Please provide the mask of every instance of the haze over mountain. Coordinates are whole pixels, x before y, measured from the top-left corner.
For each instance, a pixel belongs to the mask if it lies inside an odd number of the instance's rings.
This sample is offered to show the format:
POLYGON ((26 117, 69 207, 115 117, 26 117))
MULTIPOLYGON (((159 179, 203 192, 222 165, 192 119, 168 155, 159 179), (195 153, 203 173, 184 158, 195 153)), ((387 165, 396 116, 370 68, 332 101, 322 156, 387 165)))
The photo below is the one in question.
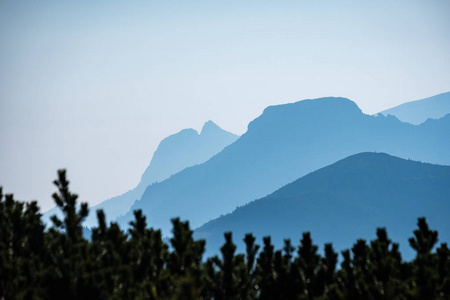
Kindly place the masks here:
POLYGON ((345 98, 321 98, 265 108, 262 115, 249 124, 248 131, 235 142, 203 164, 188 168, 164 181, 148 187, 140 200, 135 202, 129 213, 117 219, 125 227, 132 218, 131 210, 140 209, 148 216, 149 224, 164 231, 167 235, 171 229, 170 218, 179 217, 190 221, 192 227, 197 227, 214 218, 232 211, 237 207, 259 198, 263 197, 298 178, 353 154, 368 151, 386 152, 396 156, 427 162, 450 165, 450 138, 448 134, 450 127, 450 116, 437 120, 430 120, 418 126, 402 122, 394 117, 364 115, 355 103, 345 98))
POLYGON ((386 116, 389 115, 393 115, 402 121, 417 125, 422 123, 430 118, 434 119, 438 119, 450 113, 450 92, 446 92, 435 96, 420 100, 405 103, 390 109, 385 110, 379 113, 386 116))
MULTIPOLYGON (((92 207, 89 215, 84 224, 89 227, 97 225, 96 209, 103 209, 109 221, 127 212, 135 201, 141 197, 144 191, 147 186, 164 180, 188 167, 203 163, 219 152, 225 147, 236 140, 238 136, 222 129, 213 122, 209 121, 204 124, 200 133, 193 129, 185 129, 162 140, 154 154, 150 163, 143 174, 139 183, 134 189, 130 190, 123 194, 112 198, 92 207)), ((44 219, 48 221, 52 214, 59 213, 57 209, 53 208, 44 214, 44 219)))
POLYGON ((376 227, 386 227, 391 239, 401 244, 402 254, 412 255, 407 239, 412 236, 418 217, 425 216, 431 228, 439 231, 439 242, 450 242, 450 225, 448 217, 450 213, 450 167, 405 160, 382 153, 362 153, 351 156, 331 165, 309 174, 289 184, 270 195, 239 208, 232 213, 207 223, 194 231, 196 237, 206 239, 208 249, 217 251, 223 243, 223 232, 232 231, 235 242, 243 250, 242 240, 246 233, 253 233, 261 244, 263 236, 270 235, 275 245, 281 249, 284 238, 290 238, 294 244, 298 243, 303 232, 310 231, 314 242, 323 248, 324 243, 331 242, 339 250, 349 247, 360 237, 369 240, 375 238, 376 227))

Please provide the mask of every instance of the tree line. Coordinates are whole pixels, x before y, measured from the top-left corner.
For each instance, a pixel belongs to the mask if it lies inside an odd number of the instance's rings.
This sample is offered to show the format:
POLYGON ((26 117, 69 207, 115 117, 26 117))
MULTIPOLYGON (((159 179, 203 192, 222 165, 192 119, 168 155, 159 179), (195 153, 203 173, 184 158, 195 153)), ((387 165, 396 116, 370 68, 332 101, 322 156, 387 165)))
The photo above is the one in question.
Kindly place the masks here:
POLYGON ((264 238, 262 245, 258 245, 253 234, 247 234, 244 239, 246 247, 245 254, 237 253, 231 233, 224 233, 225 240, 218 256, 203 258, 206 241, 194 239, 188 223, 173 218, 172 236, 167 244, 160 231, 147 226, 146 218, 140 210, 136 211, 128 232, 123 231, 114 221, 107 225, 103 211, 97 211, 98 226, 92 229, 90 240, 83 238, 83 220, 88 216, 88 207, 86 203, 77 206, 77 196, 70 191, 65 170, 60 170, 54 183, 59 191, 53 195, 56 204, 63 212, 63 220, 53 215, 50 229, 45 229, 37 202, 26 203, 14 200, 13 195, 3 195, 0 187, 0 299, 208 299, 221 300, 246 299, 276 300, 303 299, 307 300, 342 299, 450 299, 450 250, 444 242, 438 246, 438 232, 430 229, 424 218, 418 218, 418 227, 408 242, 416 252, 416 258, 409 262, 403 261, 398 244, 392 242, 384 228, 377 229, 376 239, 371 241, 357 240, 350 249, 342 251, 340 263, 332 244, 325 244, 324 253, 320 254, 309 233, 304 233, 297 248, 289 240, 285 240, 283 249, 275 249, 269 236, 264 238))

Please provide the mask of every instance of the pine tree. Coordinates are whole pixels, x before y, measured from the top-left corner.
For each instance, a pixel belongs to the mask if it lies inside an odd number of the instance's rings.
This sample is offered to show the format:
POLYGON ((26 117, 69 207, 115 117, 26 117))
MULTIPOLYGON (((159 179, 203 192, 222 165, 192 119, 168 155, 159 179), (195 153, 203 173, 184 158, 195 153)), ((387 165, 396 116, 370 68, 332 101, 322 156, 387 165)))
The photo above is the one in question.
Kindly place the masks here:
POLYGON ((47 286, 50 298, 57 299, 77 299, 91 297, 98 298, 93 280, 90 276, 88 254, 88 242, 83 238, 82 231, 82 223, 88 214, 88 204, 82 203, 77 211, 77 194, 72 194, 69 190, 69 182, 66 178, 66 170, 58 170, 58 179, 53 182, 58 188, 59 193, 54 193, 53 198, 56 204, 62 211, 65 219, 61 220, 56 216, 52 216, 53 226, 49 231, 46 237, 46 245, 48 253, 46 264, 50 267, 47 273, 45 285, 47 286))
POLYGON ((382 228, 377 229, 377 237, 368 244, 363 240, 357 240, 351 249, 343 251, 340 270, 336 270, 337 256, 331 244, 325 244, 324 256, 320 255, 309 233, 304 233, 297 251, 298 256, 294 257, 295 248, 285 239, 283 249, 275 250, 269 237, 263 237, 263 247, 258 256, 259 245, 255 245, 255 237, 250 234, 245 235, 246 255, 238 254, 230 232, 226 234, 220 257, 215 256, 203 263, 204 240, 195 241, 188 223, 173 218, 173 235, 170 240, 171 248, 163 241, 161 231, 148 228, 146 218, 141 211, 134 211, 135 218, 130 224, 129 234, 122 231, 117 223, 107 224, 104 211, 97 211, 98 226, 92 229, 91 241, 84 238, 82 223, 88 213, 87 204, 77 205, 77 195, 70 193, 65 171, 60 169, 55 184, 59 191, 52 196, 63 213, 63 219, 52 216, 53 226, 46 232, 36 202, 26 203, 14 200, 12 195, 3 195, 0 186, 0 299, 196 299, 212 300, 255 299, 285 300, 302 299, 320 300, 365 299, 396 299, 450 299, 450 250, 445 242, 434 251, 438 240, 438 233, 428 227, 425 218, 418 219, 418 228, 409 242, 417 254, 413 262, 403 262, 398 245, 389 239, 386 229, 382 228))
POLYGON ((334 275, 335 275, 336 267, 338 259, 338 254, 335 252, 331 243, 327 243, 326 245, 325 243, 325 255, 322 261, 321 265, 321 269, 323 273, 325 285, 327 286, 331 285, 334 281, 335 280, 334 275))
POLYGON ((355 288, 357 295, 358 299, 370 299, 370 294, 369 287, 372 281, 372 275, 370 267, 369 257, 370 253, 370 249, 367 244, 365 240, 359 239, 354 245, 352 249, 353 257, 353 270, 355 274, 355 288))
POLYGON ((126 235, 120 229, 116 223, 107 226, 105 219, 105 213, 101 210, 97 210, 98 227, 92 229, 92 240, 90 244, 89 260, 93 270, 94 285, 98 290, 99 299, 122 299, 130 297, 129 291, 132 289, 128 278, 132 278, 131 274, 130 261, 128 258, 129 254, 126 235))
POLYGON ((256 295, 257 285, 255 279, 255 266, 256 256, 260 247, 259 245, 255 244, 256 238, 251 234, 246 234, 243 240, 246 246, 246 252, 245 259, 246 269, 245 267, 246 273, 243 277, 243 288, 241 292, 241 299, 246 300, 255 299, 256 295))
POLYGON ((291 243, 290 239, 285 239, 283 248, 282 265, 283 265, 281 273, 279 277, 279 281, 283 284, 282 291, 283 299, 297 299, 297 296, 300 292, 299 287, 301 279, 300 273, 297 267, 293 262, 295 247, 291 243))
POLYGON ((341 269, 337 273, 337 284, 340 289, 333 289, 330 296, 330 299, 359 299, 356 288, 356 281, 350 250, 346 249, 346 250, 342 251, 343 260, 341 264, 341 269))
POLYGON ((0 186, 0 299, 30 298, 37 299, 44 297, 45 294, 41 284, 44 270, 44 267, 41 259, 44 255, 44 249, 43 245, 44 237, 44 227, 40 219, 41 215, 36 201, 25 203, 14 200, 13 195, 10 194, 5 196, 5 201, 3 198, 2 188, 0 186))
POLYGON ((274 270, 274 247, 271 243, 271 239, 269 236, 263 238, 263 248, 257 260, 256 278, 256 283, 255 287, 258 291, 257 290, 258 299, 265 300, 269 300, 278 299, 274 287, 275 286, 276 274, 274 270))
POLYGON ((309 232, 303 233, 300 245, 298 249, 298 257, 296 261, 296 264, 300 273, 301 283, 300 285, 303 289, 302 294, 306 295, 306 299, 311 299, 322 294, 324 290, 324 281, 320 279, 317 275, 320 267, 321 259, 320 255, 317 253, 318 249, 318 246, 314 245, 309 232))
POLYGON ((162 238, 160 230, 147 229, 146 217, 143 215, 141 210, 134 211, 135 220, 130 223, 131 227, 129 230, 131 237, 129 243, 131 265, 134 279, 133 283, 138 297, 146 299, 156 299, 165 293, 167 288, 167 284, 163 278, 163 271, 167 257, 167 246, 162 242, 162 238))
POLYGON ((446 243, 442 243, 440 247, 436 250, 438 261, 438 272, 439 276, 438 291, 438 299, 450 299, 450 249, 448 248, 446 243))
POLYGON ((247 273, 243 255, 235 255, 236 246, 232 241, 232 236, 231 232, 224 233, 225 239, 225 243, 221 248, 222 258, 215 257, 209 260, 208 266, 209 268, 209 274, 213 274, 207 282, 212 283, 213 292, 212 297, 215 300, 234 300, 242 299, 243 291, 246 287, 245 285, 246 281, 245 277, 247 273))
POLYGON ((373 276, 370 286, 371 293, 375 299, 400 299, 402 295, 406 293, 406 288, 402 283, 402 262, 401 255, 398 249, 399 245, 395 243, 392 243, 388 236, 385 228, 377 228, 377 239, 371 242, 370 261, 370 269, 373 276))
POLYGON ((414 237, 409 239, 410 246, 416 251, 416 257, 414 263, 414 272, 415 284, 413 288, 413 293, 417 299, 436 299, 436 287, 438 284, 438 274, 435 270, 437 265, 436 258, 431 252, 438 240, 438 232, 429 229, 428 225, 425 218, 418 218, 418 229, 414 231, 414 237))
POLYGON ((168 257, 167 267, 170 274, 171 285, 170 290, 179 296, 174 299, 191 299, 188 297, 183 296, 184 291, 189 293, 184 295, 190 295, 193 297, 199 297, 201 293, 201 278, 202 280, 201 267, 202 257, 205 247, 205 240, 194 241, 193 236, 193 232, 189 227, 189 222, 182 222, 177 218, 174 219, 172 219, 173 228, 172 232, 173 236, 170 240, 173 250, 168 257))

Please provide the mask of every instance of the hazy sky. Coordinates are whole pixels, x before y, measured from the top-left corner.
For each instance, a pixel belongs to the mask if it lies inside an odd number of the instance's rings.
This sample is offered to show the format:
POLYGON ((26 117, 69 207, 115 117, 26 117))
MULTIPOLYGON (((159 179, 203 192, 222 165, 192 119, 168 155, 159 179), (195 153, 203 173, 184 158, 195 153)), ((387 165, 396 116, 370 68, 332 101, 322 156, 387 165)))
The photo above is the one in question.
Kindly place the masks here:
POLYGON ((450 91, 450 0, 361 1, 282 1, 216 1, 212 0, 198 1, 122 1, 2 0, 0 4, 0 183, 7 194, 12 192, 21 200, 38 200, 42 209, 47 210, 53 206, 51 195, 55 189, 51 183, 58 168, 67 168, 73 191, 80 195, 80 200, 95 204, 133 188, 138 182, 160 140, 184 128, 201 129, 202 124, 210 119, 226 130, 239 134, 244 133, 249 122, 260 114, 266 106, 325 96, 343 96, 355 101, 365 113, 372 114, 405 102, 419 99, 450 91))

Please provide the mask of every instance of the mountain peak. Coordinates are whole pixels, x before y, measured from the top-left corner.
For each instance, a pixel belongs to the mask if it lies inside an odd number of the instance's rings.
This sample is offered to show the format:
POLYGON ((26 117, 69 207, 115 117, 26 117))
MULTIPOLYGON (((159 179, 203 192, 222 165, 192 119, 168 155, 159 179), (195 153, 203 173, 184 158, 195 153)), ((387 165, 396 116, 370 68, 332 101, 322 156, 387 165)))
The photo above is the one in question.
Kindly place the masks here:
POLYGON ((213 122, 214 121, 208 120, 203 126, 200 134, 203 135, 201 134, 209 133, 217 131, 224 131, 218 125, 213 122))
POLYGON ((346 98, 340 97, 322 97, 324 98, 308 99, 298 101, 290 104, 286 104, 287 108, 294 109, 303 110, 309 112, 325 113, 329 112, 338 113, 343 111, 348 112, 353 112, 362 113, 356 103, 346 98))
POLYGON ((323 98, 301 100, 297 102, 267 107, 260 116, 251 122, 248 127, 248 129, 263 126, 272 126, 276 123, 282 124, 286 127, 297 127, 302 121, 304 127, 306 123, 315 124, 321 122, 329 123, 334 122, 339 122, 343 120, 348 120, 356 117, 357 118, 363 115, 363 114, 357 104, 347 98, 335 97, 327 97, 323 98))
MULTIPOLYGON (((296 240, 300 232, 310 231, 317 245, 333 242, 333 247, 339 251, 358 238, 367 239, 372 238, 374 229, 382 224, 388 228, 390 236, 401 241, 407 241, 411 228, 408 223, 413 223, 417 216, 424 216, 434 224, 435 228, 448 228, 448 222, 446 216, 450 211, 450 204, 447 200, 450 194, 449 182, 450 178, 450 167, 435 165, 408 160, 382 153, 367 152, 353 155, 306 175, 263 198, 256 200, 238 208, 231 213, 206 223, 195 231, 195 237, 206 240, 207 249, 218 249, 223 242, 223 232, 232 231, 235 240, 241 240, 250 231, 259 241, 264 236, 271 236, 273 244, 277 247, 282 247, 284 239, 296 240)), ((402 254, 410 260, 413 256, 413 251, 406 244, 400 247, 402 254)), ((439 237, 441 241, 449 242, 450 236, 445 229, 439 237)))
POLYGON ((356 103, 346 98, 334 97, 325 97, 327 98, 308 99, 299 101, 292 103, 274 106, 270 106, 264 110, 263 114, 274 114, 286 116, 297 117, 302 115, 305 116, 319 116, 328 117, 333 116, 337 117, 340 116, 359 115, 363 113, 359 108, 356 103))

